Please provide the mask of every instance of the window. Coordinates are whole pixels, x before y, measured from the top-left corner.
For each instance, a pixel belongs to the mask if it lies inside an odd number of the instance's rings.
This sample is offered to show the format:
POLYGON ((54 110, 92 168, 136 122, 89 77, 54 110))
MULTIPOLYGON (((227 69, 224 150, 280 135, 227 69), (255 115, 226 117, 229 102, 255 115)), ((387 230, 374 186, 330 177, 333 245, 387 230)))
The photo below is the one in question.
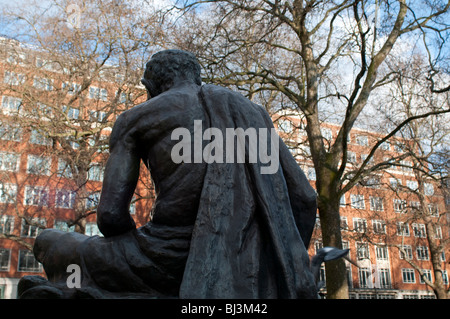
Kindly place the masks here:
POLYGON ((405 213, 406 211, 406 202, 405 200, 395 199, 393 201, 393 207, 395 212, 400 213, 405 213))
POLYGON ((426 236, 426 228, 424 224, 418 224, 414 223, 413 225, 412 223, 413 232, 414 236, 420 238, 425 238, 426 236))
POLYGON ((424 183, 424 194, 428 196, 430 196, 434 195, 434 188, 433 184, 428 183, 424 183))
POLYGON ((428 211, 431 216, 435 217, 439 217, 439 213, 438 206, 435 204, 428 204, 428 211))
POLYGON ((51 107, 42 103, 37 103, 35 108, 32 109, 30 113, 30 117, 37 119, 39 119, 48 120, 52 118, 52 114, 53 112, 51 107))
POLYGON ((60 159, 58 161, 57 176, 59 177, 70 178, 68 179, 72 178, 72 171, 70 167, 64 160, 60 159))
POLYGON ((348 264, 346 267, 347 283, 349 287, 349 288, 353 288, 353 282, 351 268, 348 264))
POLYGON ((414 201, 410 201, 410 211, 411 213, 420 212, 421 206, 420 207, 420 202, 414 201))
POLYGON ((369 247, 367 243, 356 243, 356 250, 357 258, 358 260, 369 259, 369 247))
POLYGON ((10 249, 0 248, 0 271, 8 271, 9 269, 10 262, 11 250, 10 249))
POLYGON ((93 192, 95 193, 91 193, 86 199, 86 209, 91 210, 96 209, 97 206, 99 202, 100 196, 100 192, 93 192))
POLYGON ((54 222, 54 224, 53 228, 59 230, 66 232, 74 232, 75 230, 75 226, 73 225, 69 227, 67 222, 66 221, 58 220, 54 222))
POLYGON ((53 89, 53 81, 52 79, 44 78, 34 77, 33 84, 33 86, 37 89, 41 90, 52 91, 53 89))
POLYGON ((340 205, 341 207, 345 207, 346 205, 345 195, 342 195, 340 199, 340 205))
POLYGON ((85 228, 85 235, 90 236, 102 236, 102 234, 99 229, 97 223, 93 222, 87 222, 85 228))
POLYGON ((356 157, 356 153, 349 151, 347 151, 347 161, 350 163, 355 163, 357 162, 356 157))
POLYGON ((22 130, 20 127, 0 122, 0 139, 3 140, 14 141, 18 142, 21 140, 22 134, 22 130))
POLYGON ((435 295, 420 295, 420 299, 436 299, 435 295))
MULTIPOLYGON (((116 94, 116 98, 118 98, 118 102, 120 103, 124 103, 128 101, 127 100, 128 98, 126 93, 124 92, 120 92, 120 95, 118 91, 117 90, 116 94)), ((280 125, 279 126, 280 128, 280 125)))
POLYGON ((378 299, 395 299, 395 294, 378 294, 378 299))
MULTIPOLYGON (((282 132, 287 133, 291 133, 293 130, 293 126, 291 121, 287 120, 278 120, 278 129, 282 132)), ((126 94, 125 96, 125 100, 124 103, 126 100, 126 94)))
POLYGON ((435 237, 435 239, 440 239, 444 238, 442 236, 442 230, 441 226, 437 225, 434 225, 435 237))
POLYGON ((38 68, 42 68, 49 71, 52 71, 56 69, 56 62, 54 62, 44 59, 38 57, 37 59, 36 57, 36 67, 38 68))
POLYGON ((376 259, 379 260, 388 260, 388 251, 387 246, 383 245, 377 245, 376 248, 376 259))
POLYGON ((91 86, 89 89, 89 98, 94 99, 100 99, 104 101, 107 101, 108 93, 106 89, 99 89, 101 88, 91 86))
POLYGON ((356 136, 356 143, 359 145, 363 146, 367 146, 369 145, 368 141, 368 137, 364 135, 358 135, 360 136, 356 136))
POLYGON ((24 205, 30 205, 44 207, 48 206, 48 201, 49 193, 48 189, 43 187, 37 186, 26 186, 25 188, 24 205))
POLYGON ((98 164, 95 164, 89 168, 88 175, 88 179, 92 181, 103 181, 104 168, 98 164))
POLYGON ((33 217, 30 221, 27 221, 24 217, 22 220, 21 236, 24 237, 32 238, 36 238, 39 233, 46 225, 46 219, 44 218, 33 217))
POLYGON ((15 86, 24 84, 25 80, 25 75, 9 71, 5 71, 4 79, 4 83, 9 85, 13 85, 15 86))
POLYGON ((136 200, 135 202, 134 198, 130 204, 129 211, 131 215, 134 215, 136 212, 136 200))
POLYGON ((65 113, 66 114, 68 119, 73 120, 77 120, 79 117, 79 113, 80 113, 79 109, 74 108, 64 105, 62 108, 63 113, 65 113))
POLYGON ((371 288, 372 284, 371 283, 370 276, 371 278, 371 272, 369 268, 365 267, 362 267, 358 269, 359 280, 359 284, 360 288, 371 288))
POLYGON ((389 180, 390 186, 393 190, 397 190, 401 184, 401 181, 395 178, 390 178, 389 180))
POLYGON ((0 218, 0 234, 5 234, 7 235, 12 234, 14 227, 14 223, 15 219, 14 216, 4 215, 3 214, 0 218))
POLYGON ((427 269, 422 269, 422 273, 423 273, 420 277, 420 282, 421 284, 425 284, 425 279, 429 281, 430 282, 432 282, 432 277, 431 270, 427 269))
POLYGON ((46 137, 43 135, 38 131, 32 128, 30 138, 30 143, 35 144, 48 146, 52 145, 52 141, 51 139, 46 137))
POLYGON ((390 148, 390 142, 386 141, 384 142, 380 145, 380 149, 384 150, 388 150, 389 152, 390 148))
POLYGON ((358 218, 353 218, 353 224, 354 230, 358 232, 363 233, 367 230, 367 223, 366 219, 358 218))
POLYGON ((33 155, 28 155, 27 168, 27 173, 37 175, 43 175, 50 176, 51 159, 50 157, 33 155))
POLYGON ((75 192, 70 190, 59 189, 57 190, 56 191, 55 202, 55 206, 58 208, 73 209, 75 204, 75 200, 76 194, 75 192))
POLYGON ((309 180, 314 181, 316 180, 316 173, 314 168, 310 167, 307 170, 307 175, 309 180))
POLYGON ((383 198, 379 197, 372 197, 371 195, 370 200, 370 210, 375 211, 382 211, 384 210, 383 203, 383 198))
POLYGON ((20 154, 14 153, 0 152, 0 170, 14 172, 15 172, 19 169, 20 154))
POLYGON ((357 195, 351 194, 350 197, 351 203, 351 207, 357 209, 365 209, 364 195, 357 195))
POLYGON ((428 247, 426 246, 419 246, 416 248, 417 260, 429 260, 429 254, 428 247))
POLYGON ((418 182, 416 181, 408 181, 410 180, 406 181, 406 186, 412 191, 416 191, 418 188, 418 182))
POLYGON ((2 110, 3 114, 8 115, 18 115, 22 104, 22 100, 20 98, 9 96, 3 96, 2 99, 2 110))
POLYGON ((63 91, 67 91, 68 94, 73 95, 81 91, 81 85, 76 83, 63 82, 62 85, 62 89, 63 91))
POLYGON ((5 184, 0 183, 0 203, 8 204, 9 203, 15 203, 16 198, 17 194, 17 186, 18 185, 5 183, 5 184))
POLYGON ((100 123, 104 122, 107 118, 107 113, 102 111, 90 111, 89 113, 90 117, 90 121, 95 122, 100 122, 100 123))
POLYGON ((8 53, 7 62, 14 65, 25 65, 26 58, 26 54, 24 53, 10 52, 8 53))
POLYGON ((402 275, 403 283, 415 283, 415 274, 414 269, 402 269, 402 275))
POLYGON ((447 270, 443 270, 442 273, 443 281, 445 285, 448 285, 449 283, 448 275, 447 270))
POLYGON ((378 275, 380 288, 391 288, 391 282, 390 269, 388 268, 382 268, 378 269, 378 275))
POLYGON ((367 177, 363 178, 361 182, 360 183, 361 185, 372 188, 379 188, 381 184, 380 177, 376 176, 369 176, 371 177, 367 177))
POLYGON ((315 229, 320 229, 321 227, 320 221, 320 217, 318 213, 316 213, 315 222, 316 223, 314 225, 315 229))
POLYGON ((386 222, 382 220, 372 220, 373 228, 374 233, 379 234, 385 234, 386 232, 386 222))
POLYGON ((32 252, 28 250, 20 250, 19 252, 18 271, 31 272, 41 272, 42 270, 42 266, 35 258, 33 252, 32 252))
POLYGON ((407 223, 401 222, 397 222, 397 235, 400 236, 410 236, 409 225, 407 223))
POLYGON ((346 230, 350 229, 349 228, 348 224, 348 220, 346 216, 342 216, 341 215, 340 220, 341 229, 346 230))
POLYGON ((402 247, 401 245, 399 252, 400 252, 399 257, 400 255, 400 259, 404 259, 411 260, 413 257, 412 251, 412 247, 409 245, 403 245, 402 247))

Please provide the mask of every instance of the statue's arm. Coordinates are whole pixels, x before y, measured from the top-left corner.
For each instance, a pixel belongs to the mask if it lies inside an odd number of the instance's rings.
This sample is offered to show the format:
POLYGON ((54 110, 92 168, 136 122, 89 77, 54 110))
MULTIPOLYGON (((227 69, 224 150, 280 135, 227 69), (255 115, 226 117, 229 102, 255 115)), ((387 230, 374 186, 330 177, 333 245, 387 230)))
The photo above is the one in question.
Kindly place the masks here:
POLYGON ((137 153, 136 146, 126 125, 126 116, 120 116, 117 121, 111 134, 110 141, 110 155, 105 168, 104 177, 100 201, 97 211, 97 219, 98 227, 105 237, 113 236, 121 234, 130 230, 135 229, 135 223, 129 213, 129 206, 132 199, 139 176, 140 158, 137 153))

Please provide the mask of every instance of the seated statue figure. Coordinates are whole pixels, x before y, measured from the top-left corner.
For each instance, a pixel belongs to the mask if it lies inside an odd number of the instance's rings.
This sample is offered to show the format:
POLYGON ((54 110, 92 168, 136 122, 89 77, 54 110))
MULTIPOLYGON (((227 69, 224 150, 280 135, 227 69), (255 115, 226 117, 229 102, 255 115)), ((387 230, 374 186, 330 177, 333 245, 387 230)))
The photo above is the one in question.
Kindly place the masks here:
POLYGON ((104 237, 62 232, 50 229, 42 231, 36 239, 33 250, 37 260, 43 264, 47 279, 39 276, 24 277, 18 285, 20 298, 311 298, 317 298, 317 287, 311 269, 307 250, 314 226, 317 206, 315 193, 298 164, 278 135, 273 139, 274 126, 268 113, 261 107, 238 93, 216 85, 202 84, 200 76, 200 65, 193 54, 179 50, 164 50, 153 55, 147 64, 142 81, 147 90, 149 100, 122 113, 115 123, 110 138, 110 155, 105 168, 103 186, 97 212, 97 224, 104 237), (145 164, 154 183, 156 195, 149 222, 138 228, 128 211, 140 173, 140 161, 145 164), (72 287, 67 284, 68 265, 78 265, 81 272, 80 287, 72 287), (239 130, 247 134, 237 138, 234 144, 224 138, 239 130), (257 148, 268 148, 264 157, 257 148), (256 133, 258 143, 251 139, 252 132, 256 133), (268 165, 277 165, 272 170, 268 165), (227 156, 234 151, 233 158, 227 156))

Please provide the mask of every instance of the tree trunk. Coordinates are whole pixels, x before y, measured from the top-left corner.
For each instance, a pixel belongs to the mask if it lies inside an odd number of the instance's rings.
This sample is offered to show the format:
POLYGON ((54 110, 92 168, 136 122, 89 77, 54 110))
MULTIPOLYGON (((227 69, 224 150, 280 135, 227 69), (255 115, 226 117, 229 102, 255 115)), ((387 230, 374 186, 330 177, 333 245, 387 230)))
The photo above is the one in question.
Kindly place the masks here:
MULTIPOLYGON (((340 203, 337 191, 331 189, 320 183, 318 186, 319 199, 318 204, 319 215, 320 219, 322 232, 323 246, 329 246, 342 249, 342 239, 340 225, 340 220, 339 207, 340 203)), ((349 299, 346 264, 342 258, 337 260, 331 261, 325 263, 326 279, 327 299, 349 299)), ((328 185, 330 184, 328 179, 328 185)))

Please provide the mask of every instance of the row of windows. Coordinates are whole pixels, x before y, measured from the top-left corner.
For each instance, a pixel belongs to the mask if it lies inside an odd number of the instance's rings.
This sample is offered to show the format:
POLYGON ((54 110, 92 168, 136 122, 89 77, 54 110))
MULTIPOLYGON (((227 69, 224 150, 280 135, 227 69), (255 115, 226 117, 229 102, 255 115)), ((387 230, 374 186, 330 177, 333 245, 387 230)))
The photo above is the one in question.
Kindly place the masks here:
MULTIPOLYGON (((50 156, 42 156, 29 154, 27 157, 27 166, 26 170, 27 174, 50 176, 52 160, 50 156)), ((21 154, 10 152, 0 152, 0 171, 16 172, 19 170, 20 158, 21 154)), ((93 165, 89 168, 87 176, 88 180, 95 181, 103 181, 104 167, 99 164, 93 163, 93 165)), ((63 160, 59 159, 56 173, 58 177, 72 178, 73 175, 70 166, 63 160)))
MULTIPOLYGON (((402 279, 403 283, 416 283, 416 272, 414 269, 410 268, 404 268, 400 271, 402 271, 402 279)), ((419 275, 421 284, 425 284, 425 281, 423 277, 425 277, 430 281, 432 281, 432 274, 431 270, 427 269, 422 269, 421 271, 423 272, 423 276, 419 275)), ((442 273, 443 281, 445 285, 449 284, 448 274, 446 270, 445 269, 442 273)))
MULTIPOLYGON (((2 99, 1 110, 4 115, 18 115, 23 116, 24 114, 22 110, 22 99, 16 97, 8 96, 3 96, 2 99)), ((27 114, 28 117, 37 119, 48 120, 52 119, 53 112, 51 107, 42 103, 37 103, 27 114)), ((107 112, 101 111, 89 110, 88 117, 89 121, 96 123, 96 122, 103 123, 108 120, 108 116, 107 112)), ((64 114, 67 120, 80 120, 80 110, 76 108, 65 106, 67 105, 62 105, 61 108, 62 113, 64 114)))
MULTIPOLYGON (((362 243, 358 242, 356 245, 356 254, 358 260, 370 259, 369 244, 367 243, 362 243)), ((383 245, 376 245, 375 248, 376 260, 389 260, 388 251, 387 246, 383 245)), ((399 250, 399 258, 402 259, 413 260, 413 251, 411 245, 402 245, 399 250)), ((430 258, 428 246, 416 246, 416 260, 430 260, 430 258)), ((445 252, 442 252, 440 256, 441 261, 445 263, 445 252)))
MULTIPOLYGON (((400 142, 396 142, 392 145, 390 141, 385 141, 380 145, 380 149, 386 151, 390 151, 392 150, 398 153, 401 153, 405 151, 405 145, 400 142)), ((295 126, 290 120, 284 119, 279 119, 277 122, 277 126, 280 131, 286 133, 293 133, 295 126)), ((369 136, 364 134, 356 134, 353 142, 357 145, 367 147, 369 146, 369 136)), ((321 128, 321 133, 324 139, 331 141, 333 138, 333 131, 329 128, 325 128, 321 128)), ((304 129, 304 124, 300 122, 299 126, 300 130, 303 131, 304 129)), ((347 142, 351 144, 351 138, 349 134, 347 137, 347 142)), ((351 162, 354 153, 349 155, 349 161, 351 162)), ((304 132, 300 132, 301 135, 304 132)), ((366 160, 363 157, 362 160, 366 160)))
MULTIPOLYGON (((399 199, 393 199, 393 206, 394 212, 400 213, 413 212, 421 209, 419 202, 415 201, 410 201, 408 206, 407 201, 399 199)), ((358 194, 350 194, 350 204, 351 208, 362 210, 365 210, 366 208, 365 196, 358 194)), ((373 196, 369 196, 369 209, 372 211, 384 211, 384 205, 385 199, 382 197, 373 196)), ((438 217, 439 215, 439 210, 437 205, 430 202, 427 206, 428 211, 431 216, 438 217)), ((342 196, 340 200, 340 205, 345 208, 346 205, 345 196, 342 196)))
MULTIPOLYGON (((358 217, 355 217, 352 219, 353 223, 353 230, 357 232, 364 233, 368 231, 368 226, 367 219, 358 217)), ((385 220, 372 220, 372 229, 374 233, 379 234, 386 234, 387 225, 385 220)), ((425 224, 416 223, 412 223, 411 225, 413 232, 414 237, 421 238, 426 238, 426 228, 425 224)), ((396 224, 397 228, 397 236, 408 237, 411 235, 410 228, 409 224, 402 222, 398 221, 396 224)), ((442 230, 441 226, 436 225, 434 228, 434 234, 436 239, 442 239, 442 230)), ((345 230, 349 230, 348 220, 346 216, 341 216, 341 228, 345 230)), ((318 222, 318 228, 320 225, 318 222)))
MULTIPOLYGON (((45 71, 62 72, 66 74, 75 72, 75 70, 71 70, 66 67, 61 65, 61 63, 42 58, 43 57, 36 57, 34 63, 34 67, 38 69, 47 70, 45 71)), ((30 60, 25 52, 9 52, 7 57, 6 62, 12 65, 26 66, 26 61, 30 60)), ((125 76, 119 73, 115 73, 114 76, 116 82, 121 83, 125 81, 125 76)), ((100 70, 99 76, 106 79, 107 74, 105 70, 100 70)))
MULTIPOLYGON (((373 288, 390 289, 392 288, 391 271, 389 267, 378 267, 374 265, 374 267, 358 267, 358 288, 373 288)), ((412 284, 416 283, 416 271, 410 267, 401 269, 402 282, 406 284, 412 284)), ((347 264, 347 279, 349 287, 353 287, 353 282, 351 273, 351 269, 347 264)), ((432 281, 432 273, 430 269, 422 269, 423 276, 430 281, 432 281)), ((325 282, 325 267, 322 265, 320 273, 320 280, 325 282)), ((448 285, 448 276, 447 271, 443 271, 443 278, 444 284, 448 285)), ((423 277, 419 276, 421 285, 426 283, 423 277)))
MULTIPOLYGON (((389 188, 395 191, 407 190, 412 191, 417 191, 419 187, 418 182, 414 180, 407 180, 404 187, 402 184, 402 180, 395 178, 389 178, 389 188)), ((381 179, 378 175, 373 177, 368 177, 361 181, 360 184, 367 187, 379 189, 382 185, 381 179)), ((429 183, 424 183, 423 192, 424 190, 424 195, 428 196, 432 196, 435 192, 433 184, 429 183)), ((312 167, 306 167, 306 173, 307 177, 310 181, 314 181, 317 179, 315 169, 312 167)))
MULTIPOLYGON (((364 293, 350 294, 350 299, 398 299, 395 294, 389 293, 381 293, 378 292, 374 293, 364 293)), ((426 295, 422 294, 421 295, 415 294, 403 294, 400 299, 436 299, 435 295, 427 294, 426 295)))
MULTIPOLYGON (((23 131, 20 127, 13 125, 0 122, 0 140, 19 142, 21 141, 23 135, 23 131)), ((53 140, 42 135, 39 131, 35 129, 31 129, 29 139, 29 143, 36 145, 47 146, 53 146, 53 140)), ((107 135, 102 134, 100 137, 100 141, 104 141, 103 143, 98 143, 96 146, 96 141, 92 138, 87 138, 86 140, 88 144, 92 147, 97 147, 99 152, 108 152, 108 146, 105 141, 108 139, 107 135)), ((79 148, 79 144, 75 137, 71 136, 65 139, 74 150, 79 148)))
MULTIPOLYGON (((5 71, 3 83, 14 86, 23 85, 25 82, 26 78, 25 74, 22 74, 11 71, 5 71)), ((39 90, 48 91, 54 91, 54 83, 53 79, 42 77, 33 76, 33 87, 39 90)), ((88 92, 88 98, 93 99, 105 101, 109 100, 108 99, 108 90, 105 88, 101 88, 94 86, 90 86, 88 92)), ((78 94, 81 90, 81 85, 77 83, 71 82, 62 82, 61 89, 71 95, 78 94)), ((131 100, 134 95, 123 92, 116 91, 116 95, 119 103, 124 103, 131 100)))
MULTIPOLYGON (((355 242, 356 250, 356 258, 359 260, 370 259, 370 255, 369 244, 364 242, 355 242)), ((385 261, 389 260, 388 247, 382 244, 380 245, 375 245, 375 256, 377 261, 385 261)), ((400 259, 405 259, 412 260, 413 258, 412 247, 409 245, 402 245, 401 249, 399 249, 399 255, 400 259)), ((416 246, 416 255, 418 260, 429 260, 429 252, 427 246, 416 246)), ((315 245, 316 251, 323 246, 321 242, 316 242, 315 245)), ((442 262, 446 262, 445 253, 446 252, 442 252, 440 258, 442 262)), ((349 248, 349 242, 343 242, 343 248, 349 248)))
MULTIPOLYGON (((19 250, 19 256, 17 270, 21 272, 43 272, 42 265, 35 258, 32 251, 26 250, 19 250)), ((9 269, 11 250, 7 249, 0 248, 0 271, 9 271, 9 269)))
MULTIPOLYGON (((28 206, 49 207, 49 203, 50 191, 48 187, 38 186, 26 186, 25 188, 23 204, 28 206)), ((73 209, 75 204, 76 192, 65 189, 56 189, 55 194, 55 208, 73 209)), ((11 204, 16 203, 18 187, 14 184, 0 183, 0 203, 7 204, 11 204)), ((85 205, 86 209, 92 209, 97 206, 100 194, 96 192, 90 194, 86 199, 85 205)))
MULTIPOLYGON (((375 270, 375 271, 367 267, 362 267, 358 269, 359 288, 392 288, 391 281, 390 268, 379 268, 375 270)), ((406 284, 412 284, 416 283, 416 271, 412 268, 401 268, 402 282, 406 284)), ((428 280, 432 282, 432 271, 429 269, 422 269, 423 275, 419 275, 421 285, 426 283, 424 277, 428 280)), ((443 280, 445 285, 449 284, 447 271, 443 271, 443 280)))
MULTIPOLYGON (((24 218, 21 218, 22 222, 21 221, 20 237, 29 238, 36 238, 41 231, 41 230, 46 228, 47 222, 46 218, 33 217, 28 220, 24 218)), ((15 217, 8 215, 4 215, 0 217, 0 234, 10 235, 14 232, 14 227, 15 217)), ((87 222, 85 226, 85 234, 90 236, 97 235, 101 235, 96 222, 87 222)), ((75 227, 71 226, 69 227, 66 221, 56 220, 52 228, 57 229, 62 231, 71 232, 75 231, 75 227)))

